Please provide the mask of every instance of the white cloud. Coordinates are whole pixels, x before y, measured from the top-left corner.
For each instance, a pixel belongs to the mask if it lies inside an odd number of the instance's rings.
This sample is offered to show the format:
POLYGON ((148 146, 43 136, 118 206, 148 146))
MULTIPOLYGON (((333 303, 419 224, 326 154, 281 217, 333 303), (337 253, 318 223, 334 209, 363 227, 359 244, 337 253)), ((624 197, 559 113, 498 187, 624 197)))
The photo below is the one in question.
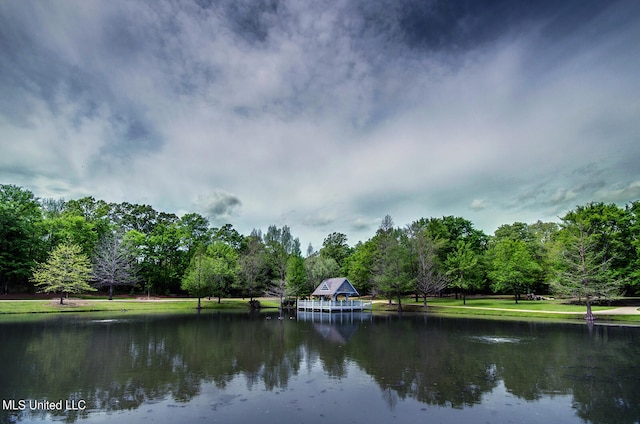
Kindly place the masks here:
POLYGON ((594 200, 608 202, 628 202, 640 200, 640 180, 636 180, 623 187, 617 188, 611 188, 599 190, 595 193, 594 200))
POLYGON ((487 208, 487 203, 485 199, 474 199, 471 203, 470 208, 476 210, 482 210, 487 208))

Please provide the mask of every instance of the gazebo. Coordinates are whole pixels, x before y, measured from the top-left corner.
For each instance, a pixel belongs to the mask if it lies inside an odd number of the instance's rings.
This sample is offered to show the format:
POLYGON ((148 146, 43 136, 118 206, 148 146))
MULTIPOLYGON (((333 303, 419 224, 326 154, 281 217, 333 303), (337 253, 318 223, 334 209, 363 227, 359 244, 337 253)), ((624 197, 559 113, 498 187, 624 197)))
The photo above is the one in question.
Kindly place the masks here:
POLYGON ((326 299, 330 299, 334 301, 338 301, 338 296, 344 295, 347 301, 350 296, 359 297, 359 293, 349 281, 346 277, 341 277, 337 278, 324 279, 311 295, 326 299))
POLYGON ((324 279, 311 295, 313 297, 319 297, 319 300, 298 300, 297 307, 297 311, 319 311, 321 312, 348 311, 352 312, 357 311, 363 311, 366 309, 372 310, 372 301, 349 300, 349 297, 358 297, 359 293, 349 281, 346 277, 324 279), (338 300, 338 296, 344 296, 345 300, 338 300))
POLYGON ((321 311, 319 312, 347 311, 354 312, 372 308, 371 301, 355 300, 349 300, 349 296, 358 297, 360 295, 354 286, 343 276, 338 278, 328 278, 321 283, 311 294, 312 297, 319 297, 319 300, 299 300, 297 309, 300 311, 321 311), (338 296, 344 296, 344 300, 338 300, 338 296))

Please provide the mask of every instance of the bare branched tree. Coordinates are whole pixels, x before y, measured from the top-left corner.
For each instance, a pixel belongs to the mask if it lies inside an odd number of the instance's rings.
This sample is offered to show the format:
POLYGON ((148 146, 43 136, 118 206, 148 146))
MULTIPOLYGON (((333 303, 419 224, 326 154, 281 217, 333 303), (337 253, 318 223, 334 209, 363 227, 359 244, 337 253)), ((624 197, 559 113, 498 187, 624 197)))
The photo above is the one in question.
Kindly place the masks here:
POLYGON ((270 297, 274 297, 279 298, 279 318, 282 319, 283 315, 283 301, 285 297, 288 294, 286 280, 284 279, 275 279, 271 281, 271 285, 266 288, 265 292, 265 296, 270 297))
POLYGON ((624 280, 614 278, 609 269, 611 258, 607 258, 604 250, 598 248, 594 235, 590 233, 583 222, 569 222, 565 219, 562 225, 567 239, 566 248, 561 251, 559 259, 560 268, 557 275, 558 279, 551 284, 555 294, 583 299, 587 309, 586 320, 591 322, 595 319, 591 306, 593 300, 598 298, 605 299, 618 294, 624 280))
POLYGON ((105 235, 98 245, 95 257, 93 271, 93 285, 96 287, 109 287, 109 300, 113 300, 113 290, 114 286, 125 285, 134 285, 138 283, 138 265, 133 252, 124 242, 121 233, 114 233, 105 235))
POLYGON ((416 289, 423 298, 423 307, 427 306, 427 296, 437 294, 451 284, 451 278, 447 275, 439 270, 437 264, 439 243, 423 230, 415 232, 413 240, 414 242, 414 250, 416 258, 416 289))

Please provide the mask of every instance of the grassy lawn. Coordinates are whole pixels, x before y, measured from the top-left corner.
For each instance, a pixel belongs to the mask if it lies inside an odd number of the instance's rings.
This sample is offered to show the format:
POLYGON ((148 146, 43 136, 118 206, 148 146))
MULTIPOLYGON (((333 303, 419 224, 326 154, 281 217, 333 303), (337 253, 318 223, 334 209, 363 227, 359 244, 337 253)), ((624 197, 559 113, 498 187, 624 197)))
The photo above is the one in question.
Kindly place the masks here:
MULTIPOLYGON (((448 306, 446 307, 464 306, 471 308, 494 308, 499 309, 524 310, 562 312, 572 312, 581 313, 586 311, 585 305, 575 305, 563 303, 556 300, 550 301, 520 300, 517 305, 513 299, 486 297, 488 298, 467 298, 466 305, 463 305, 462 299, 448 298, 432 298, 427 300, 428 306, 448 306)), ((613 309, 613 306, 591 306, 594 311, 600 310, 613 309)), ((414 298, 406 300, 415 304, 414 298)))
MULTIPOLYGON (((521 300, 517 305, 512 298, 500 297, 469 297, 464 306, 462 299, 448 298, 431 298, 427 300, 428 312, 436 314, 507 317, 530 317, 550 319, 583 319, 586 309, 584 305, 565 304, 558 300, 536 301, 521 300)), ((110 301, 103 297, 82 296, 77 298, 65 299, 65 305, 59 305, 59 299, 31 300, 0 300, 0 314, 20 314, 78 312, 174 312, 195 310, 198 299, 170 298, 172 299, 120 298, 110 301)), ((222 299, 221 304, 215 299, 210 300, 202 298, 202 308, 208 310, 248 310, 248 299, 222 299)), ((425 312, 421 300, 418 302, 413 297, 403 299, 403 312, 425 312)), ((640 315, 598 315, 598 320, 615 321, 631 321, 640 322, 640 315)), ((381 311, 397 312, 397 304, 388 305, 387 300, 379 299, 374 302, 374 311, 381 311)), ((278 299, 260 299, 263 308, 278 308, 278 299)), ((593 311, 605 311, 616 306, 593 306, 593 311)))
MULTIPOLYGON (((120 312, 141 311, 155 312, 164 311, 194 310, 197 305, 197 299, 165 300, 127 299, 119 299, 111 301, 105 299, 84 297, 80 298, 65 299, 63 305, 59 305, 59 299, 41 300, 0 300, 0 314, 46 313, 112 311, 120 312)), ((201 301, 203 309, 248 309, 248 299, 223 299, 220 304, 216 299, 208 300, 206 298, 201 301)), ((277 308, 278 304, 275 300, 261 300, 262 306, 266 308, 277 308)))
MULTIPOLYGON (((567 312, 583 313, 586 310, 584 305, 578 305, 566 304, 559 301, 538 301, 520 300, 517 305, 513 299, 501 298, 484 297, 482 298, 467 298, 465 305, 462 299, 448 298, 427 298, 427 307, 458 308, 465 308, 469 309, 478 308, 505 309, 516 311, 567 312)), ((422 308, 423 302, 421 298, 417 303, 414 297, 402 299, 403 310, 406 307, 412 310, 419 311, 415 308, 422 308)), ((378 308, 388 309, 387 300, 378 300, 375 304, 378 308)), ((591 306, 594 311, 610 309, 614 309, 614 306, 591 306)), ((396 308, 394 299, 394 304, 391 308, 396 308)))
MULTIPOLYGON (((558 300, 538 301, 521 300, 516 305, 513 298, 489 297, 475 298, 471 297, 466 299, 466 306, 461 299, 449 298, 427 298, 428 311, 432 313, 451 315, 462 315, 508 317, 530 317, 550 319, 583 319, 587 308, 583 305, 576 305, 564 303, 558 300)), ((402 299, 403 312, 425 312, 422 301, 416 302, 414 297, 402 299)), ((631 321, 640 322, 640 315, 598 315, 597 319, 603 321, 631 321)), ((374 305, 374 311, 387 311, 392 312, 397 311, 397 304, 388 305, 387 301, 378 300, 374 305)), ((603 311, 616 308, 615 306, 592 306, 593 311, 603 311)))

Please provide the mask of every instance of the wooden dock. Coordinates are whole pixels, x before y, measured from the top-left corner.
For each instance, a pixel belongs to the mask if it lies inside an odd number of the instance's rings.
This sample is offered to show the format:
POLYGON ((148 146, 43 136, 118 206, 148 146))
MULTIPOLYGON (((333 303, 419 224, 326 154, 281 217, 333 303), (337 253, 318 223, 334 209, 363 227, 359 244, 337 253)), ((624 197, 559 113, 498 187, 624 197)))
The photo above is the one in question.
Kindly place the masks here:
POLYGON ((351 300, 335 301, 313 300, 299 300, 297 304, 297 310, 304 311, 335 312, 348 312, 372 310, 372 301, 351 300))

